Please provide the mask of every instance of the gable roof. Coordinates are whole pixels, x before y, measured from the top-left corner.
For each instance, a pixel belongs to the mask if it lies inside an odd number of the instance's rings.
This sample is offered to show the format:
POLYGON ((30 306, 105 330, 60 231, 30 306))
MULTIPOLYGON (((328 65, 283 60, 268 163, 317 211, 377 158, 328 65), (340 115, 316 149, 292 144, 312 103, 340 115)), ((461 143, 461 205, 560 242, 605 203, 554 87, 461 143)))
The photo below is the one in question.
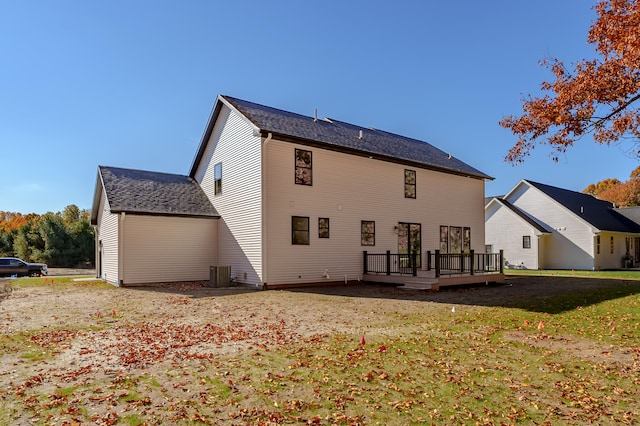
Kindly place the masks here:
POLYGON ((640 225, 636 223, 619 213, 613 208, 613 204, 607 201, 598 199, 588 194, 578 192, 526 180, 522 181, 539 190, 599 230, 606 231, 640 233, 640 225))
POLYGON ((219 95, 189 175, 193 177, 206 147, 218 115, 223 104, 242 115, 254 128, 255 134, 265 137, 270 133, 277 139, 329 149, 352 154, 377 158, 383 160, 480 179, 493 179, 493 178, 426 142, 375 129, 358 126, 332 119, 318 119, 226 96, 219 95))
POLYGON ((529 225, 536 230, 541 233, 551 233, 552 231, 548 229, 534 220, 530 217, 523 211, 504 199, 499 197, 494 197, 486 204, 485 209, 492 202, 502 205, 529 225))
MULTIPOLYGON (((199 217, 219 217, 217 212, 197 182, 188 176, 105 166, 98 166, 98 180, 96 184, 96 192, 104 188, 111 212, 116 213, 123 212, 127 213, 155 215, 199 217)), ((92 211, 91 223, 96 224, 100 199, 99 194, 95 193, 92 211)))

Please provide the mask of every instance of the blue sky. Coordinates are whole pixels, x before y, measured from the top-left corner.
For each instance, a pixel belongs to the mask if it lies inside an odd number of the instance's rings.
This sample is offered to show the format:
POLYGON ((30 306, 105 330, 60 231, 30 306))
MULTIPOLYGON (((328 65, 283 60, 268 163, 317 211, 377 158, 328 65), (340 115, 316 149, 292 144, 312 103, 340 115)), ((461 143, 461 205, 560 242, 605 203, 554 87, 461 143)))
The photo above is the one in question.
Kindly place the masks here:
POLYGON ((596 0, 476 1, 256 1, 206 0, 164 1, 58 1, 0 1, 0 210, 39 213, 60 211, 69 204, 90 209, 98 164, 187 175, 217 94, 228 95, 311 116, 315 113, 363 126, 378 128, 428 142, 496 178, 486 184, 486 195, 503 194, 523 178, 578 191, 595 182, 612 177, 625 181, 639 162, 625 155, 626 146, 602 147, 585 137, 555 164, 551 159, 549 147, 541 144, 521 166, 513 166, 503 161, 508 149, 516 142, 513 134, 497 125, 502 116, 520 113, 522 94, 537 94, 540 83, 551 75, 537 64, 544 57, 558 57, 568 62, 593 57, 593 47, 586 45, 586 33, 595 16, 591 7, 596 0))

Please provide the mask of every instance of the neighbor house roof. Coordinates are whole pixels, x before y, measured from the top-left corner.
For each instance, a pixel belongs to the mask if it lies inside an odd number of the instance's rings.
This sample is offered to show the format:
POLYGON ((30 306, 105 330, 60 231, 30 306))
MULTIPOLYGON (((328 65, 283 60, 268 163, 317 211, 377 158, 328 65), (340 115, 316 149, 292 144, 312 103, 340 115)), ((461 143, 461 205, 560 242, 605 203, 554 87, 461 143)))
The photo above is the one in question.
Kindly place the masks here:
MULTIPOLYGON (((112 213, 117 213, 121 212, 139 214, 177 216, 206 217, 220 217, 197 182, 188 176, 105 166, 99 166, 96 187, 97 192, 103 187, 112 213)), ((100 197, 94 195, 94 204, 92 210, 92 223, 96 223, 100 197)))
POLYGON ((318 119, 226 96, 219 96, 202 139, 201 144, 193 164, 190 175, 194 176, 199 163, 204 154, 204 150, 213 130, 215 122, 223 104, 236 111, 246 118, 254 128, 254 133, 265 137, 270 133, 277 139, 329 149, 369 157, 481 179, 493 179, 493 178, 426 142, 375 129, 358 126, 332 119, 318 119))
POLYGON ((506 208, 536 230, 542 233, 551 233, 553 230, 548 229, 544 226, 540 224, 533 219, 524 212, 503 198, 497 197, 493 197, 487 205, 492 201, 496 203, 500 204, 506 208))
POLYGON ((640 233, 640 225, 619 213, 613 208, 613 204, 607 201, 597 199, 591 195, 543 184, 526 180, 523 181, 544 193, 587 222, 599 230, 606 231, 640 233))

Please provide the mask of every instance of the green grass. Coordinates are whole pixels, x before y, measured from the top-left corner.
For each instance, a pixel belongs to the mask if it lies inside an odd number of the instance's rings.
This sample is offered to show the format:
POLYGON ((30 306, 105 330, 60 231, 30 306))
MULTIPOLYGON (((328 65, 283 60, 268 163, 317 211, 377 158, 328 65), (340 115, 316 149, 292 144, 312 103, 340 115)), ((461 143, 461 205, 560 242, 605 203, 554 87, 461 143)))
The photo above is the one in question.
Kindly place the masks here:
POLYGON ((505 269, 504 271, 505 275, 523 276, 549 276, 572 277, 599 278, 608 279, 640 280, 640 270, 617 270, 597 271, 575 270, 544 270, 522 269, 505 269))
POLYGON ((90 276, 59 276, 54 277, 30 277, 16 278, 11 280, 11 287, 15 288, 38 287, 49 287, 58 290, 64 290, 74 288, 85 288, 104 289, 113 288, 115 287, 101 280, 96 280, 90 276))

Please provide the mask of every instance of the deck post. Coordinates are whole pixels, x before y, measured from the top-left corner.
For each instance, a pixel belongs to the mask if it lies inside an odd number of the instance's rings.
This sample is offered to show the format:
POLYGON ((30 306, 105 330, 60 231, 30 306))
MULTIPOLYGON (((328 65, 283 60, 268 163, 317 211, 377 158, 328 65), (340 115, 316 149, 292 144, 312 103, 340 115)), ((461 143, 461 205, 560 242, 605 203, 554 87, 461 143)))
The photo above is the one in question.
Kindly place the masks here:
POLYGON ((390 250, 387 250, 386 253, 386 275, 390 275, 391 273, 391 255, 390 250))
POLYGON ((368 253, 367 251, 363 251, 363 275, 366 275, 368 272, 368 253))
POLYGON ((417 252, 416 254, 415 252, 411 254, 412 266, 412 276, 417 276, 417 252))
POLYGON ((431 252, 429 251, 427 251, 427 270, 430 271, 432 266, 431 263, 431 252))
POLYGON ((438 278, 440 277, 440 250, 435 250, 435 277, 438 278))
POLYGON ((475 274, 475 269, 474 265, 475 261, 474 250, 470 250, 470 274, 473 275, 475 274))
POLYGON ((502 248, 499 252, 500 259, 500 273, 503 274, 504 274, 504 251, 502 248))

